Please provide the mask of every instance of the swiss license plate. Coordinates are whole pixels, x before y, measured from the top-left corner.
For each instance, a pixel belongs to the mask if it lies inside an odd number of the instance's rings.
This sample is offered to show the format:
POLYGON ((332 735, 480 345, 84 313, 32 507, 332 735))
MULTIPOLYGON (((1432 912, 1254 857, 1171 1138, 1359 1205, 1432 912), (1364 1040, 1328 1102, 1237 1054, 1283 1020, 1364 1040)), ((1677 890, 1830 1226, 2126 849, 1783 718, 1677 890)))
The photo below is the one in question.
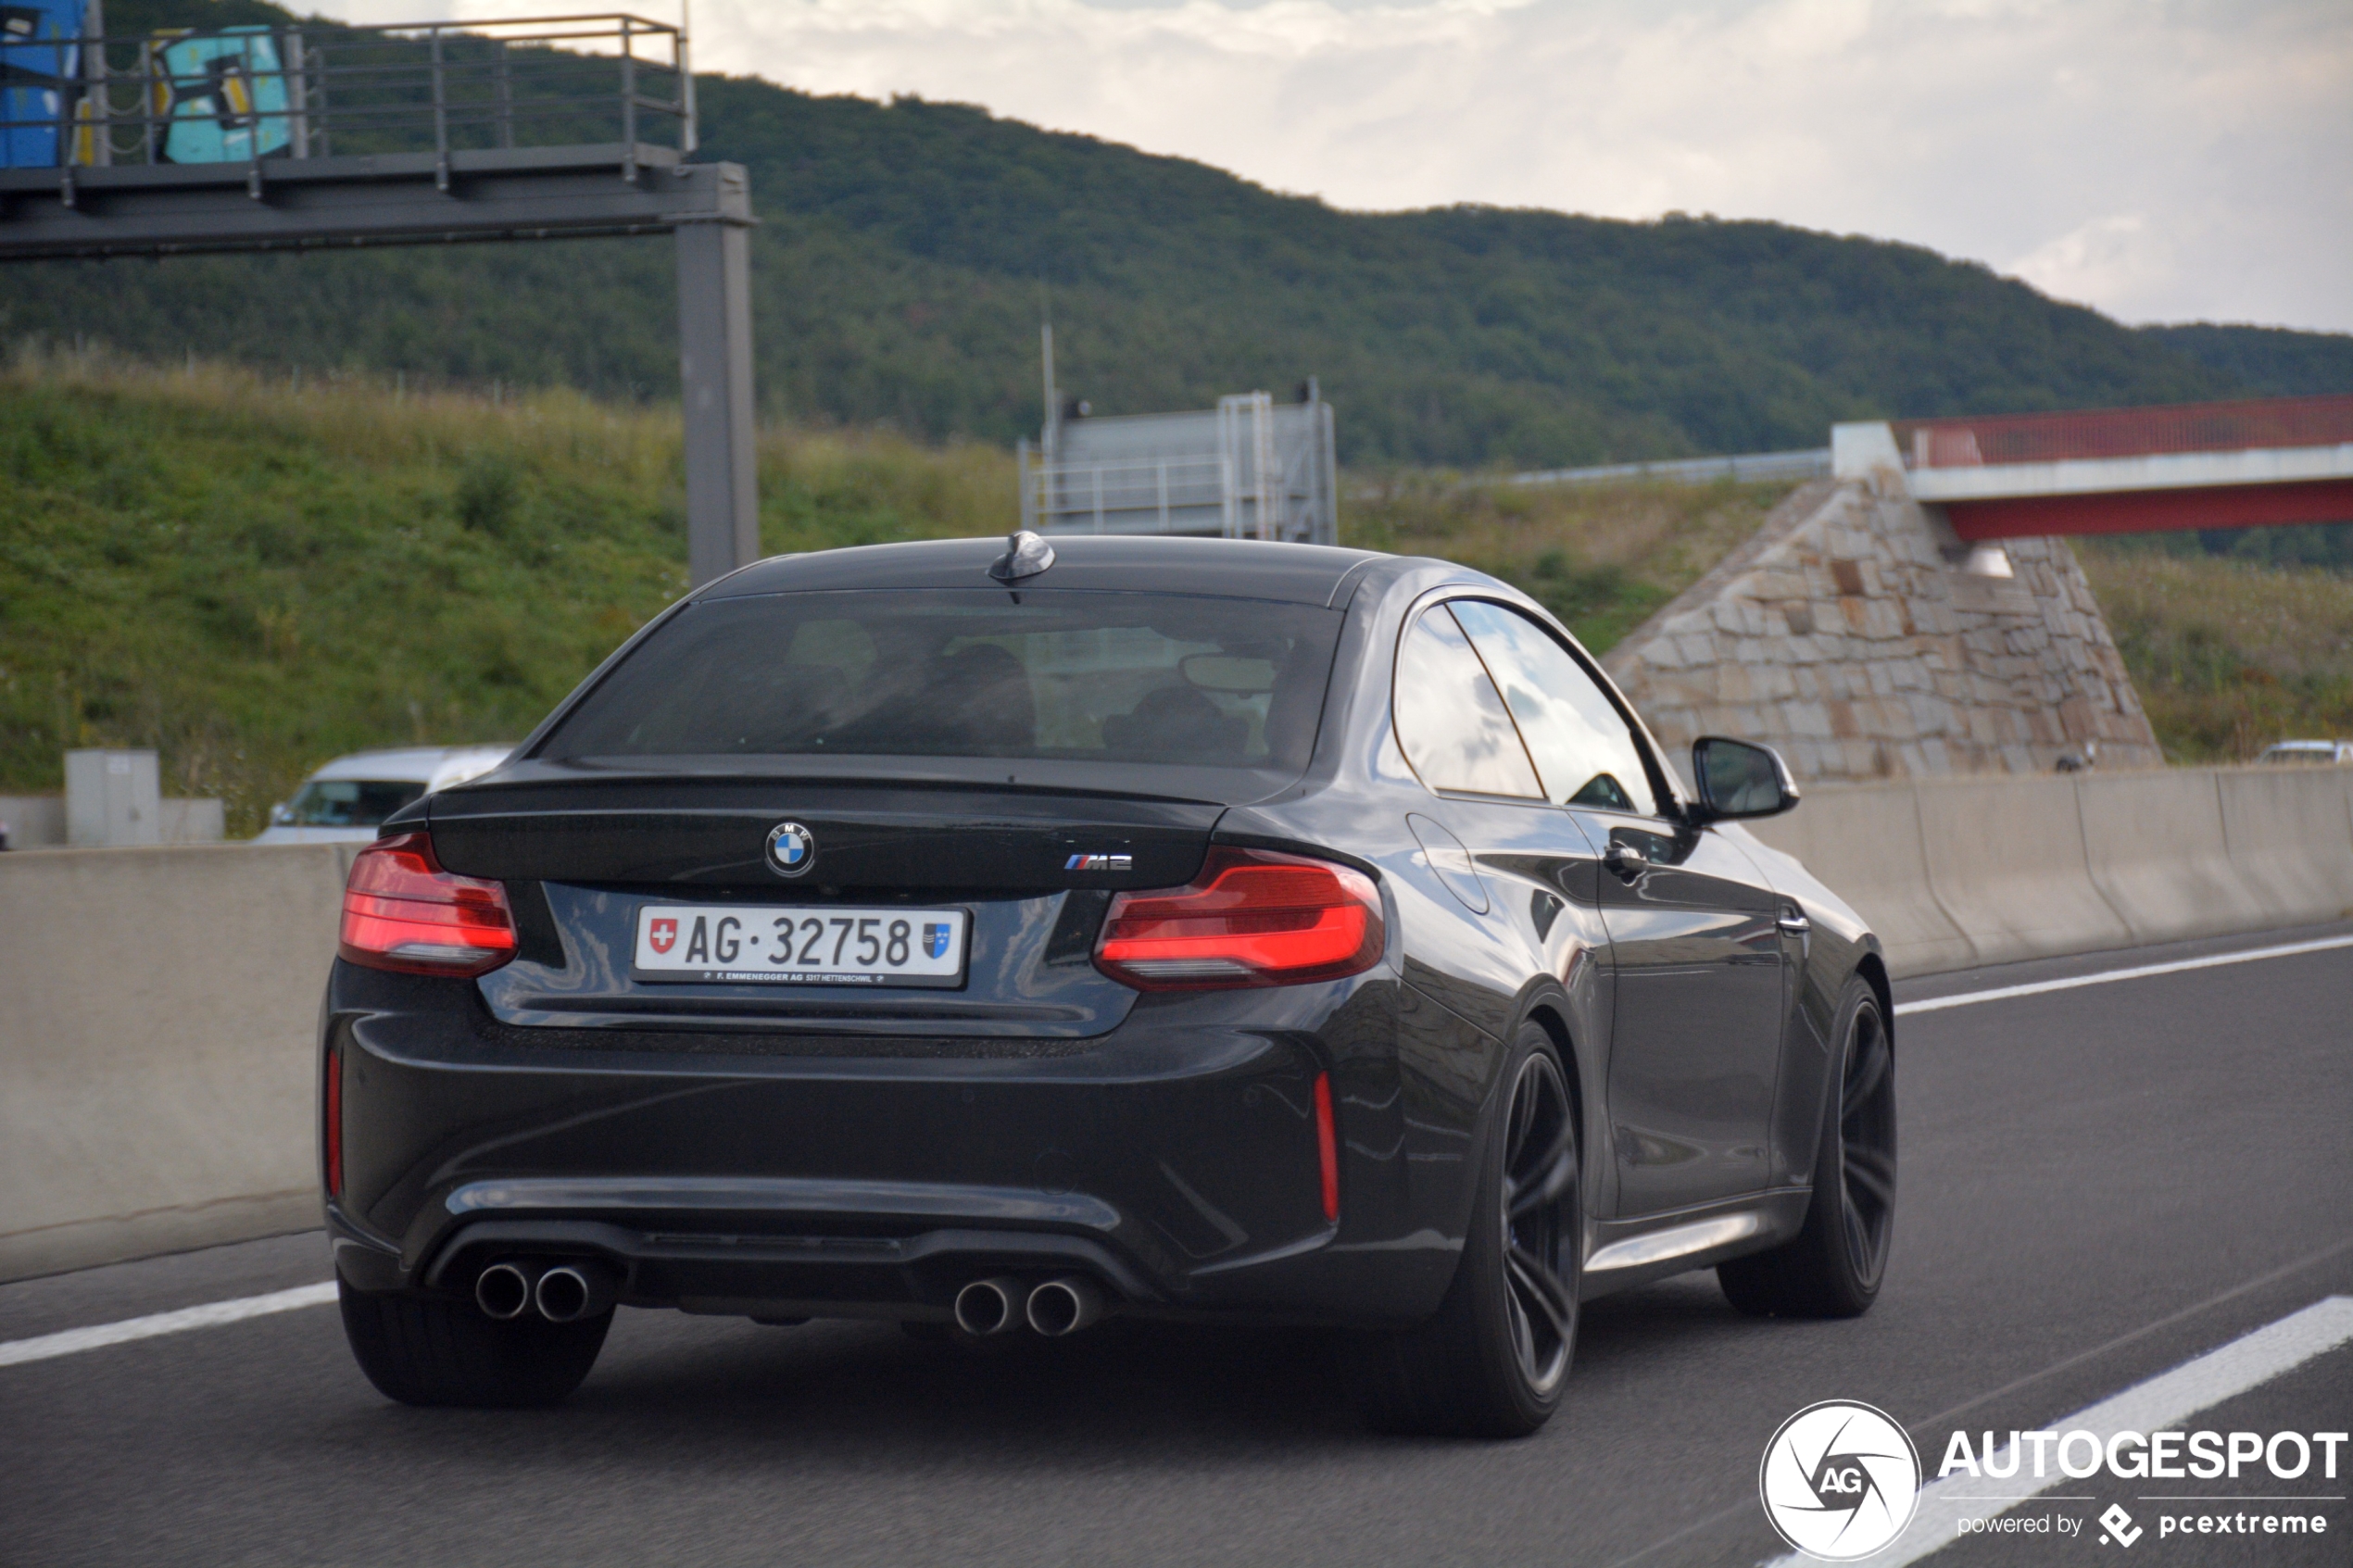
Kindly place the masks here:
POLYGON ((634 978, 648 981, 955 987, 963 983, 970 919, 966 910, 891 908, 702 906, 648 905, 638 910, 632 969, 634 978))

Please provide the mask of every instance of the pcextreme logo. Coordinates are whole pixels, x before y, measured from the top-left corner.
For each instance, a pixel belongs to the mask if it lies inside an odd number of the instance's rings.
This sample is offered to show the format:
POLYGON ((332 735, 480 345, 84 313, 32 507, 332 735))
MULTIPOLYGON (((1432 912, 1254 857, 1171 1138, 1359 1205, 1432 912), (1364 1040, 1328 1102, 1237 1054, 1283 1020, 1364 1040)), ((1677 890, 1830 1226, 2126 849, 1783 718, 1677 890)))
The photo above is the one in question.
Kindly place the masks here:
POLYGON ((1759 1474, 1760 1497, 1768 1518, 1782 1539, 1803 1555, 1828 1562, 1848 1562, 1869 1555, 1896 1539, 1912 1518, 1920 1488, 1921 1466, 1917 1449, 1902 1426, 1876 1407, 1851 1401, 1827 1400, 1805 1408, 1784 1422, 1767 1445, 1759 1474))

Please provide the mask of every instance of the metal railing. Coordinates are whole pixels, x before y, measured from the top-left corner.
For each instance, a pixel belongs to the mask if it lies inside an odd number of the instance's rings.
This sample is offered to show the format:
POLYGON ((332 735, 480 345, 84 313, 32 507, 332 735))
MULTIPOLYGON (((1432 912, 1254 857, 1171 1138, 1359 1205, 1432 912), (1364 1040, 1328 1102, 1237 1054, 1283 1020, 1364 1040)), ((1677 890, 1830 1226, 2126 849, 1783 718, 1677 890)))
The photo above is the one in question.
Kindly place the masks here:
POLYGON ((1332 543, 1338 526, 1330 495, 1330 408, 1314 396, 1306 404, 1278 407, 1262 391, 1222 397, 1214 410, 1063 421, 1049 426, 1052 455, 1020 442, 1017 454, 1022 526, 1048 533, 1164 533, 1332 543))
POLYGON ((1214 454, 1158 458, 1069 463, 1040 463, 1023 471, 1024 508, 1026 524, 1048 532, 1083 530, 1100 533, 1171 532, 1198 528, 1202 514, 1215 513, 1219 532, 1231 535, 1239 530, 1236 485, 1229 460, 1214 454))
POLYGON ((2076 412, 1898 421, 1893 429, 1909 469, 1942 469, 2253 449, 2335 445, 2353 443, 2353 395, 2332 395, 2076 412))
POLYGON ((686 38, 678 27, 624 14, 594 14, 482 22, 346 27, 315 19, 295 28, 250 27, 75 39, 0 37, 0 157, 8 168, 54 167, 70 186, 75 170, 127 165, 250 164, 257 182, 270 159, 432 152, 446 188, 453 152, 619 143, 629 177, 639 144, 670 146, 684 156, 697 147, 696 106, 686 38))

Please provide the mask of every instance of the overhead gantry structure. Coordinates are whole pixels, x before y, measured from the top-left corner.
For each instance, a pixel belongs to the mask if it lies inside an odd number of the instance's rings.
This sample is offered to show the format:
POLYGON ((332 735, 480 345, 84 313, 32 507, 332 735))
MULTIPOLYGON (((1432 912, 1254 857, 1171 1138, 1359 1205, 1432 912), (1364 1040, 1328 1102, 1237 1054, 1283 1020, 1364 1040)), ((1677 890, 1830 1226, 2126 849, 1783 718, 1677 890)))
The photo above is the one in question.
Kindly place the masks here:
POLYGON ((55 121, 0 120, 16 155, 45 128, 57 163, 0 169, 0 260, 130 257, 673 233, 675 237, 690 577, 698 585, 759 558, 748 243, 752 216, 747 175, 737 164, 692 162, 698 130, 687 41, 679 29, 628 15, 355 29, 314 20, 291 29, 227 29, 217 33, 0 43, 14 81, 46 75, 59 83, 55 121))

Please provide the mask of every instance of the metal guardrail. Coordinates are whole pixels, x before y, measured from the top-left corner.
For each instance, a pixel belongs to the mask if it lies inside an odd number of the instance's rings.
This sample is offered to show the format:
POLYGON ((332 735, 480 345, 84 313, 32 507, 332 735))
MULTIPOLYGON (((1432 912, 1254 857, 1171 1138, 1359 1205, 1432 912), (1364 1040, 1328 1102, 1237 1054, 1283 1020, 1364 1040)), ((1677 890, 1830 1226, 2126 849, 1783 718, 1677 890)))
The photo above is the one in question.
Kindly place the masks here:
POLYGON ((1165 533, 1189 531, 1196 522, 1187 513, 1215 512, 1221 533, 1235 533, 1236 490, 1230 460, 1214 454, 1073 464, 1039 464, 1022 472, 1024 516, 1042 532, 1165 533))
POLYGON ((1645 480, 1687 483, 1704 483, 1727 479, 1746 483, 1808 479, 1828 476, 1831 470, 1831 452, 1826 448, 1618 464, 1586 468, 1531 471, 1512 475, 1507 483, 1517 484, 1585 484, 1645 480))
POLYGON ((446 190, 452 152, 608 143, 671 146, 683 156, 697 147, 696 107, 687 41, 679 27, 617 12, 483 22, 346 27, 317 19, 294 28, 243 27, 72 39, 0 37, 0 157, 12 167, 56 167, 70 201, 76 169, 129 165, 250 163, 257 187, 270 159, 433 152, 446 190), (39 119, 17 112, 32 104, 45 110, 39 119))
POLYGON ((1338 539, 1332 483, 1332 415, 1310 381, 1305 403, 1277 405, 1265 391, 1222 396, 1215 410, 1051 420, 1045 434, 1052 447, 1035 451, 1025 438, 1016 452, 1022 526, 1051 534, 1074 533, 1172 534, 1331 544, 1338 539))
POLYGON ((1899 421, 1893 428, 1908 469, 1944 469, 2256 449, 2339 445, 2353 442, 2353 395, 2330 395, 2088 411, 1899 421))

